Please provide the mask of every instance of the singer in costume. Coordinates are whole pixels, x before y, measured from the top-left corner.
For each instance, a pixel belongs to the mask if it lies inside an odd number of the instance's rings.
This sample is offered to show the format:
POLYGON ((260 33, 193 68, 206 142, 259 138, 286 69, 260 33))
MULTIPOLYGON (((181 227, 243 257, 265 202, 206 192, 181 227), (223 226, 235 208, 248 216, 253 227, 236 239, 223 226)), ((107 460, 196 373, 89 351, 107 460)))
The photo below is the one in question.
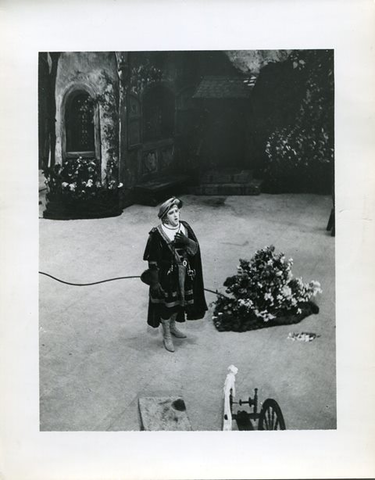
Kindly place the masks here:
POLYGON ((163 341, 165 349, 170 352, 174 352, 173 336, 179 338, 186 338, 185 334, 177 328, 177 324, 190 320, 202 319, 207 311, 207 306, 204 293, 203 275, 199 243, 193 230, 187 222, 180 220, 180 210, 183 202, 178 198, 172 197, 166 201, 160 206, 158 214, 160 223, 150 231, 144 254, 144 260, 148 262, 148 269, 142 275, 142 280, 150 286, 147 324, 156 329, 161 323, 163 331, 163 341))

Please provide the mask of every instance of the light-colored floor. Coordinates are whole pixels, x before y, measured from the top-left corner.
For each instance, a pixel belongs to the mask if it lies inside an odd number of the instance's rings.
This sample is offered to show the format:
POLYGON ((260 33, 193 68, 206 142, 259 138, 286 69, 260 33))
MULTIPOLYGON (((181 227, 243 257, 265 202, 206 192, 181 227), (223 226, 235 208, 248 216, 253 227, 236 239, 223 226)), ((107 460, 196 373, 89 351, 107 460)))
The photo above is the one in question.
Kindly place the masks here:
MULTIPOLYGON (((40 276, 40 430, 139 430, 138 396, 183 395, 193 430, 220 430, 222 425, 223 388, 227 367, 231 364, 237 365, 237 398, 247 399, 257 386, 261 402, 270 397, 276 399, 281 406, 288 429, 336 429, 334 238, 325 230, 331 209, 331 198, 327 196, 307 195, 263 195, 245 197, 213 197, 183 196, 182 217, 192 225, 200 241, 206 287, 220 290, 227 276, 235 274, 239 258, 250 258, 257 249, 271 244, 294 260, 293 272, 305 281, 316 280, 321 281, 323 292, 317 300, 321 313, 306 318, 300 324, 270 328, 245 333, 217 332, 211 320, 212 306, 203 320, 183 324, 188 339, 175 341, 176 351, 173 355, 162 347, 161 334, 155 330, 154 335, 147 332, 146 323, 148 290, 138 279, 112 282, 91 287, 74 287, 61 284, 45 277, 40 276), (320 336, 310 343, 287 340, 289 332, 311 332, 320 336)), ((140 274, 146 266, 142 259, 148 232, 157 222, 157 208, 135 205, 126 209, 121 216, 107 219, 66 221, 40 220, 40 270, 71 282, 84 283, 112 277, 140 274)), ((207 292, 207 302, 215 301, 215 296, 207 292)))

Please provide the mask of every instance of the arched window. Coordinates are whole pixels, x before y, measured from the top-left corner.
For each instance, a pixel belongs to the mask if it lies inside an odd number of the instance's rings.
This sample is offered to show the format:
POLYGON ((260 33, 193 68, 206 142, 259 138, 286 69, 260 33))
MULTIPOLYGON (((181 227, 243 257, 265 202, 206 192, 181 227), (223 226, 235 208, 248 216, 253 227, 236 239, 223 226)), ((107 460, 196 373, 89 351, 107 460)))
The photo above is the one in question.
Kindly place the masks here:
POLYGON ((143 102, 143 131, 144 141, 153 141, 172 137, 174 133, 175 102, 173 93, 166 87, 159 85, 147 91, 145 94, 143 102))
POLYGON ((74 92, 68 100, 66 108, 65 122, 66 130, 66 154, 75 154, 94 155, 95 150, 94 131, 94 109, 92 99, 87 92, 79 91, 81 92, 74 92))

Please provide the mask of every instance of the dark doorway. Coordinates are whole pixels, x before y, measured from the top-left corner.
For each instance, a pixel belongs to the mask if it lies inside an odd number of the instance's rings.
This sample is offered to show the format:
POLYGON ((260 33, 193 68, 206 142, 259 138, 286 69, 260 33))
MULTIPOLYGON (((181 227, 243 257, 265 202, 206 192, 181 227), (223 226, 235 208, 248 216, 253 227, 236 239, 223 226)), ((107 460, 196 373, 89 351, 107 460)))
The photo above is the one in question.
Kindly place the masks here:
POLYGON ((246 168, 246 146, 245 123, 245 117, 242 108, 232 101, 212 101, 208 107, 208 113, 203 134, 201 154, 202 167, 213 168, 246 168))

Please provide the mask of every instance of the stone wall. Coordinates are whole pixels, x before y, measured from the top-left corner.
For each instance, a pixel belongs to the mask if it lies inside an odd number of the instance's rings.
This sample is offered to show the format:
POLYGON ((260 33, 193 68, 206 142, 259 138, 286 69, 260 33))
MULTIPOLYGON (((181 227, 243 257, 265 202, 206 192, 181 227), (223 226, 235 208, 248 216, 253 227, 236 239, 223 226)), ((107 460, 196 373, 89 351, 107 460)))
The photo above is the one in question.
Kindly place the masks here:
POLYGON ((197 73, 194 68, 196 57, 190 52, 131 52, 126 56, 128 77, 124 85, 124 93, 122 101, 122 112, 125 108, 128 112, 123 119, 120 138, 121 146, 121 180, 127 188, 131 188, 135 185, 153 178, 162 177, 180 169, 183 162, 181 150, 182 138, 185 134, 185 129, 180 125, 181 111, 187 108, 183 97, 189 88, 191 96, 196 85, 197 73), (147 96, 159 95, 162 90, 169 92, 174 103, 174 128, 168 135, 155 139, 147 139, 144 125, 145 101, 147 96))
POLYGON ((97 53, 87 52, 67 52, 60 55, 56 80, 56 162, 61 163, 65 158, 66 149, 65 114, 65 107, 67 99, 72 92, 79 90, 84 90, 89 93, 94 101, 95 109, 95 155, 100 162, 103 176, 108 159, 118 159, 118 78, 116 57, 113 53, 101 52, 97 53))

